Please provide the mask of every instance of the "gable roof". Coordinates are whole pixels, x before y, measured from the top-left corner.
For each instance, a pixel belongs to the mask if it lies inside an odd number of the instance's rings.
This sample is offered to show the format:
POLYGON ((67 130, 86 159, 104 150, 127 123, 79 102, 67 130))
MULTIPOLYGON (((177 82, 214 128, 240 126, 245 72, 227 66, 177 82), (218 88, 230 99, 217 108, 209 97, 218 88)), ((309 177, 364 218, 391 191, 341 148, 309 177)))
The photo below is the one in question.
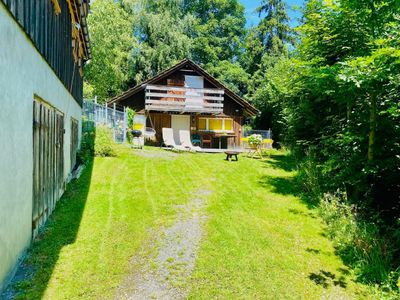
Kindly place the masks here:
POLYGON ((206 71, 198 65, 189 59, 185 59, 168 69, 151 78, 146 80, 139 84, 129 89, 120 95, 113 98, 108 101, 107 104, 117 103, 118 102, 127 99, 138 92, 144 90, 148 84, 151 84, 163 79, 173 73, 177 71, 186 66, 190 66, 198 73, 204 77, 214 85, 218 88, 225 90, 225 94, 227 95, 244 108, 245 112, 251 116, 255 116, 259 112, 257 108, 225 86, 206 71))

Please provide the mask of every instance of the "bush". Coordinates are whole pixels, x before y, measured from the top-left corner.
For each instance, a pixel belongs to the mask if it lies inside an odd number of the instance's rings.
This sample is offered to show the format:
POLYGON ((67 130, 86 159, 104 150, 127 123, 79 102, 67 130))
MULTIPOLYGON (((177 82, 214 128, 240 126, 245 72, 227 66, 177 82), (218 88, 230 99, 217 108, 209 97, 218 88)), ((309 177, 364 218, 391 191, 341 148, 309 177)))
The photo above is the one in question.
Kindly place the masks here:
POLYGON ((96 134, 94 146, 94 155, 96 156, 107 157, 116 156, 115 143, 112 137, 112 134, 111 129, 105 126, 98 126, 96 129, 96 134))
POLYGON ((385 292, 391 295, 399 292, 398 283, 400 272, 391 270, 395 268, 392 264, 396 249, 394 244, 389 241, 393 241, 393 236, 382 235, 379 229, 380 220, 377 218, 373 221, 367 222, 359 213, 357 207, 353 205, 349 205, 345 193, 340 191, 333 194, 325 194, 320 204, 320 214, 327 225, 327 231, 329 236, 333 241, 336 250, 341 256, 346 264, 354 268, 359 280, 368 283, 375 283, 380 284, 385 292))
POLYGON ((314 206, 318 205, 318 201, 322 196, 321 186, 322 178, 322 174, 316 158, 314 152, 311 150, 306 152, 306 156, 302 160, 296 159, 301 162, 298 163, 298 175, 297 180, 302 189, 303 192, 307 195, 310 200, 311 204, 314 206))
POLYGON ((82 122, 82 132, 81 143, 80 148, 77 154, 77 164, 87 164, 94 155, 94 150, 95 132, 96 130, 94 122, 83 119, 82 122))

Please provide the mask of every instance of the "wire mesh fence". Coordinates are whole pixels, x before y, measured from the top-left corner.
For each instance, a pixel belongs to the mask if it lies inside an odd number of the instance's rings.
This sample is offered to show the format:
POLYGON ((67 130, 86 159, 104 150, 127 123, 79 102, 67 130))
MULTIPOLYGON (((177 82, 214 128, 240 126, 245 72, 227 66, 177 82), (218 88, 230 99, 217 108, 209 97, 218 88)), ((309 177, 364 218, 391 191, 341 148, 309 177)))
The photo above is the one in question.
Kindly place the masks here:
MULTIPOLYGON (((90 122, 84 122, 85 126, 102 125, 111 128, 113 135, 114 141, 118 143, 126 142, 127 122, 127 113, 125 107, 118 107, 115 105, 111 108, 104 105, 98 104, 91 100, 84 100, 83 103, 83 112, 82 110, 83 120, 90 122)), ((88 132, 94 128, 82 128, 83 131, 87 130, 88 132)))

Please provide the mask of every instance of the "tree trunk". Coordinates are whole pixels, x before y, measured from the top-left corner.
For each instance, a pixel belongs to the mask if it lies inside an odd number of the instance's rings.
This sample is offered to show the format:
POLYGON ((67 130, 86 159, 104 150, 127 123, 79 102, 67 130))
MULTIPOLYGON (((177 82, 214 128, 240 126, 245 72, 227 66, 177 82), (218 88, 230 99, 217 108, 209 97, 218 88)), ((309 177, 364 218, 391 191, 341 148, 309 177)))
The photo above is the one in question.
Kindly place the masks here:
POLYGON ((376 121, 377 123, 376 116, 376 112, 377 108, 376 97, 375 95, 371 95, 370 100, 370 107, 369 128, 369 132, 368 153, 368 162, 372 162, 374 158, 374 146, 375 142, 376 126, 376 121))

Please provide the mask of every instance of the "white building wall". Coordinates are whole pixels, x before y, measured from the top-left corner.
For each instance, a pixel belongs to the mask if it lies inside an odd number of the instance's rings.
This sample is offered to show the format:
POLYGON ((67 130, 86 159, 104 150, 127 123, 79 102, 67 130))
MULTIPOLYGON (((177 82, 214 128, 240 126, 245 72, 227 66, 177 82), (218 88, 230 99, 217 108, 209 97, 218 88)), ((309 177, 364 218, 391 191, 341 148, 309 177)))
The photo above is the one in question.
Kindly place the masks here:
POLYGON ((12 273, 20 256, 29 245, 31 240, 32 213, 33 149, 32 141, 33 127, 33 120, 32 115, 34 94, 64 113, 65 132, 64 139, 64 174, 66 178, 70 170, 70 143, 71 117, 81 121, 81 108, 73 98, 34 46, 27 36, 14 20, 0 0, 0 290, 12 273))

